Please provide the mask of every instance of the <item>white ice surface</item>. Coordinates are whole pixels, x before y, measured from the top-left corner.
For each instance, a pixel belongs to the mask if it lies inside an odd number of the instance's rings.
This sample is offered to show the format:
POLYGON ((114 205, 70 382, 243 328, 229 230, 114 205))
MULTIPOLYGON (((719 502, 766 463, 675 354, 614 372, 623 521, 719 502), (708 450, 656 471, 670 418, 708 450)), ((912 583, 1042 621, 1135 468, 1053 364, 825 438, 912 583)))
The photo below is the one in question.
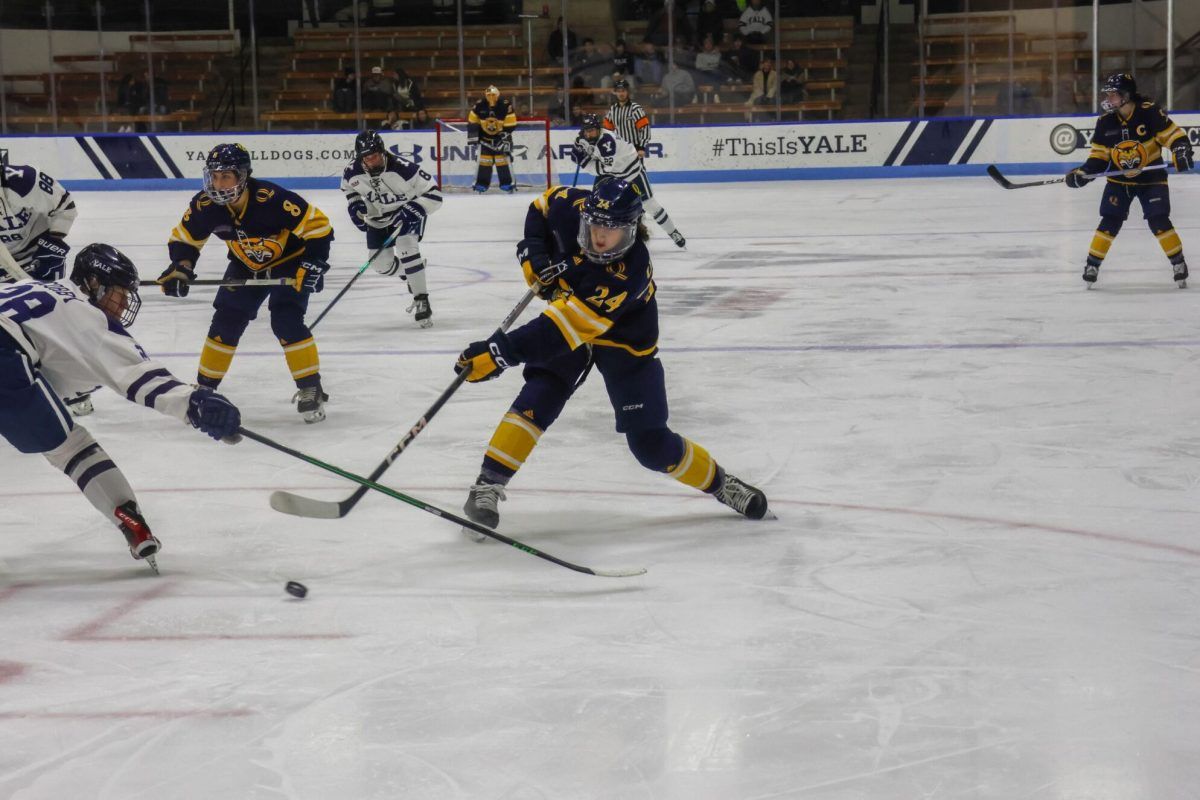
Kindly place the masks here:
MULTIPOLYGON (((672 426, 767 492, 780 520, 752 524, 695 491, 639 467, 616 434, 599 375, 588 380, 512 485, 501 532, 584 566, 649 568, 646 576, 621 581, 577 574, 498 543, 470 544, 452 524, 376 494, 339 522, 288 518, 267 507, 271 489, 342 498, 355 486, 251 441, 230 448, 104 391, 85 423, 127 474, 164 548, 155 579, 60 472, 0 444, 0 798, 299 798, 763 800, 770 798, 1153 800, 1196 797, 1200 786, 1200 540, 1200 287, 1177 291, 1164 257, 1135 210, 1090 293, 1078 277, 1096 220, 1099 188, 1004 191, 982 178, 659 187, 658 195, 689 239, 684 253, 655 231, 655 258, 672 426), (307 601, 283 594, 289 578, 309 584, 307 601)), ((451 381, 453 355, 494 327, 524 290, 512 253, 529 196, 455 197, 431 221, 425 246, 436 327, 416 329, 400 283, 368 272, 317 330, 330 418, 306 427, 289 403, 293 388, 265 314, 251 325, 223 387, 255 431, 365 475, 451 381)), ((521 383, 517 373, 461 391, 384 477, 386 483, 457 513, 493 428, 521 383)), ((167 264, 165 243, 188 193, 79 193, 74 247, 99 239, 122 247, 151 279, 167 264)), ((211 312, 212 289, 179 301, 148 291, 134 334, 178 375, 191 381, 211 312)), ((366 256, 336 191, 306 193, 331 214, 339 235, 322 308, 366 256)), ((1200 252, 1200 182, 1174 179, 1175 222, 1190 252, 1200 252)), ((201 277, 218 277, 224 259, 214 242, 200 260, 201 277)))

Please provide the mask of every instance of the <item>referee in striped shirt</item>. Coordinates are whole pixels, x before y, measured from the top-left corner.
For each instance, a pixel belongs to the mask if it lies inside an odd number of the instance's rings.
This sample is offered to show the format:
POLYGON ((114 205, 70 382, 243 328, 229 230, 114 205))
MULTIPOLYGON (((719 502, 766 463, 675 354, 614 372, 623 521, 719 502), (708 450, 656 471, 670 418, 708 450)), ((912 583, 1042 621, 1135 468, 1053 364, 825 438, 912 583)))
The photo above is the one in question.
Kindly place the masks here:
POLYGON ((604 128, 616 132, 619 137, 634 145, 639 157, 644 160, 650 139, 650 121, 641 105, 631 100, 628 83, 621 79, 614 82, 613 87, 617 102, 611 105, 603 121, 604 128))

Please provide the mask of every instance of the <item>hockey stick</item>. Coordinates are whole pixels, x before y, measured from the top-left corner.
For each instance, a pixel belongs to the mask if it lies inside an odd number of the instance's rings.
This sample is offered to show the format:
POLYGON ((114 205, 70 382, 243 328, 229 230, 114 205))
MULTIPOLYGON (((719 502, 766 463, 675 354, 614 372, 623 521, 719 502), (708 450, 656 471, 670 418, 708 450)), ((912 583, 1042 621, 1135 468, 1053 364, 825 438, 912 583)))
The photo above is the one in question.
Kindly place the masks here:
MULTIPOLYGON (((1066 180, 1065 176, 1061 178, 1020 183, 1014 183, 1004 176, 995 165, 988 165, 986 170, 988 175, 1004 188, 1009 190, 1062 183, 1066 180)), ((1121 176, 1125 175, 1126 171, 1112 171, 1087 175, 1089 180, 1094 179, 1121 176)), ((1164 164, 1142 168, 1139 172, 1167 169, 1172 165, 1164 164)))
POLYGON ((14 280, 29 280, 33 278, 21 267, 17 263, 11 254, 4 245, 0 244, 0 267, 14 280))
POLYGON ((357 483, 364 489, 371 489, 408 504, 434 515, 504 543, 529 554, 577 572, 604 577, 629 577, 645 574, 646 568, 635 568, 611 570, 600 570, 578 565, 561 559, 514 539, 509 538, 490 529, 415 498, 329 464, 290 448, 244 428, 239 428, 239 434, 293 457, 357 483))
POLYGON ((313 322, 308 325, 310 332, 318 324, 382 252, 392 245, 402 226, 397 225, 396 229, 392 232, 381 246, 371 254, 367 261, 360 267, 356 273, 321 312, 313 322))
MULTIPOLYGON (((294 278, 252 279, 228 278, 230 279, 204 279, 189 281, 189 286, 241 287, 259 287, 294 286, 296 282, 294 278)), ((156 281, 154 285, 162 286, 163 284, 156 281)))
MULTIPOLYGON (((270 503, 275 510, 293 515, 325 519, 338 519, 346 516, 366 493, 369 487, 364 484, 347 498, 338 502, 317 500, 284 491, 276 491, 271 494, 270 503)), ((369 481, 377 481, 390 466, 426 426, 465 381, 466 372, 459 374, 434 403, 411 428, 368 477, 369 481)), ((533 298, 534 292, 531 288, 499 325, 499 331, 506 331, 515 321, 533 298)))

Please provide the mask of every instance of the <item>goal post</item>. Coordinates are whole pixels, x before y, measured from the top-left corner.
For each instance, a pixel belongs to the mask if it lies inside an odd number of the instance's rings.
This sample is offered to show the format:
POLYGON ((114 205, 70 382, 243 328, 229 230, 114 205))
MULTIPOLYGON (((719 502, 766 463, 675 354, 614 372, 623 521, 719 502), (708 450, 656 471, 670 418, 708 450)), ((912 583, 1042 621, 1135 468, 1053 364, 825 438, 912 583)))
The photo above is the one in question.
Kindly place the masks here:
MULTIPOLYGON (((513 152, 509 155, 514 182, 518 189, 544 191, 552 185, 553 161, 550 143, 550 123, 547 117, 520 118, 513 132, 513 152)), ((440 118, 436 121, 436 144, 434 156, 439 184, 443 191, 470 191, 475 181, 479 147, 468 144, 468 121, 461 118, 440 118)))

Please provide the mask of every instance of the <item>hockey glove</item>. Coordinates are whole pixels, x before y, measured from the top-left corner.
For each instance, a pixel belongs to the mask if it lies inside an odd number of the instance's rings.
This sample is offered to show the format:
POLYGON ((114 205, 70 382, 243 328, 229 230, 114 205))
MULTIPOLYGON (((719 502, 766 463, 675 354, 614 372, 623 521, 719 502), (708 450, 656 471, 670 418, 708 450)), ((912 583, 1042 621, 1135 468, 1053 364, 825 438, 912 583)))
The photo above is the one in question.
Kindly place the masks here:
POLYGON ((518 255, 527 285, 534 289, 536 294, 544 300, 550 300, 558 289, 558 277, 564 273, 569 265, 567 259, 552 264, 546 253, 531 252, 529 245, 519 246, 518 255))
POLYGON ((190 282, 196 278, 194 270, 184 263, 174 262, 158 277, 157 282, 161 285, 164 295, 176 297, 187 297, 190 287, 190 282))
POLYGON ((59 237, 48 233, 44 233, 36 239, 37 251, 29 270, 30 277, 44 281, 52 281, 60 279, 65 275, 66 257, 70 249, 68 245, 59 237))
POLYGON ((1177 141, 1171 148, 1174 158, 1175 168, 1180 172, 1185 172, 1194 168, 1193 148, 1186 137, 1177 141))
POLYGON ((593 145, 583 137, 579 137, 573 142, 571 153, 571 157, 574 162, 582 167, 587 165, 593 150, 593 145))
POLYGON ((471 343, 460 355, 455 366, 456 373, 461 374, 466 373, 466 380, 472 383, 494 379, 506 369, 517 363, 511 353, 511 348, 506 335, 502 332, 497 332, 486 340, 471 343))
POLYGON ((371 218, 370 222, 373 227, 384 229, 398 229, 398 235, 415 235, 419 233, 426 215, 425 211, 420 205, 413 203, 408 203, 387 214, 371 218))
POLYGON ((1093 179, 1086 174, 1080 167, 1067 173, 1065 179, 1066 185, 1070 188, 1081 188, 1092 181, 1093 179))
POLYGON ((348 209, 348 213, 353 224, 362 232, 366 232, 368 227, 366 220, 367 214, 367 207, 363 201, 359 200, 349 204, 348 209))
POLYGON ((324 275, 329 269, 329 263, 316 259, 310 259, 301 262, 295 276, 295 289, 300 292, 309 293, 317 293, 323 290, 324 282, 324 275))
POLYGON ((513 142, 512 133, 506 132, 499 138, 494 147, 496 152, 504 154, 511 154, 513 150, 513 142))
POLYGON ((194 427, 215 440, 230 439, 233 444, 238 440, 237 433, 241 420, 239 409, 223 396, 206 387, 202 387, 193 391, 189 399, 187 414, 187 421, 194 427))

